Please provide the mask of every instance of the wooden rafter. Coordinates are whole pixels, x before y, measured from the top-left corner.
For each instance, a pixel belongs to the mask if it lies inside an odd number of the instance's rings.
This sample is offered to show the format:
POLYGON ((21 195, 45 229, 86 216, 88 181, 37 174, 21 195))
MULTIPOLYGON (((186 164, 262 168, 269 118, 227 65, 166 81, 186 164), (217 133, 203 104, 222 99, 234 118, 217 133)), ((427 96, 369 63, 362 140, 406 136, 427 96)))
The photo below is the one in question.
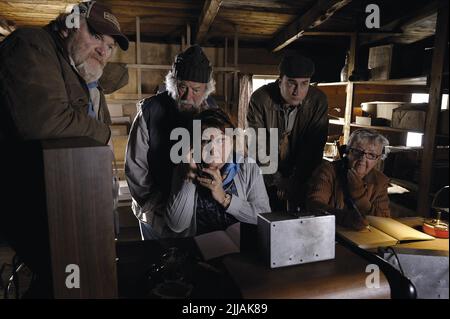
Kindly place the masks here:
POLYGON ((278 33, 272 40, 271 47, 273 52, 279 51, 299 38, 303 36, 304 32, 313 29, 328 19, 337 11, 352 1, 350 0, 320 0, 309 10, 304 14, 278 33))
POLYGON ((13 32, 16 28, 16 26, 14 22, 12 21, 0 18, 0 35, 6 36, 13 32))
POLYGON ((222 2, 222 0, 206 0, 201 15, 199 19, 198 29, 195 41, 195 43, 200 44, 204 41, 209 30, 218 12, 222 2))
POLYGON ((420 8, 398 18, 382 26, 381 27, 378 33, 368 34, 368 37, 361 41, 360 45, 364 45, 383 40, 386 42, 405 43, 411 43, 419 41, 433 35, 435 32, 435 28, 437 15, 438 1, 433 1, 420 8), (389 33, 382 34, 392 30, 397 30, 401 33, 389 35, 389 33))

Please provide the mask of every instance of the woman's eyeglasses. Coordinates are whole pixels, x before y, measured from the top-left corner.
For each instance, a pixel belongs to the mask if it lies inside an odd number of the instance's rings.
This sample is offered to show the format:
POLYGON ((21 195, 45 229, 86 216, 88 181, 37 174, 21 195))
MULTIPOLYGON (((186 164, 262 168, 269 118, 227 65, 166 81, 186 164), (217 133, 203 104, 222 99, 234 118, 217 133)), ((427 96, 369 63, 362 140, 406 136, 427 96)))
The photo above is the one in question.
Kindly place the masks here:
POLYGON ((380 155, 368 152, 366 152, 362 150, 354 148, 350 148, 349 151, 358 158, 365 156, 367 158, 365 159, 373 160, 377 160, 381 155, 380 153, 380 155))

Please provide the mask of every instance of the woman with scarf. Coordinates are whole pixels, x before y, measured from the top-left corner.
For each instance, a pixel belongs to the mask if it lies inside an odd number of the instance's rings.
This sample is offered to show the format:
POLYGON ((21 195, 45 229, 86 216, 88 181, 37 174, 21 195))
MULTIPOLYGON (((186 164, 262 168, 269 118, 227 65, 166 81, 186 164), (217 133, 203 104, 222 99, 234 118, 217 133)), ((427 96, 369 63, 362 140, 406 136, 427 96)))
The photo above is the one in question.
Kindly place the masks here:
POLYGON ((226 134, 226 129, 231 129, 231 133, 235 128, 230 119, 221 109, 209 109, 198 114, 195 119, 201 121, 202 140, 201 145, 201 163, 195 163, 191 152, 189 153, 187 163, 178 164, 174 170, 171 193, 167 207, 166 216, 167 226, 180 237, 187 237, 224 229, 237 222, 257 224, 257 213, 270 212, 269 200, 260 170, 255 161, 251 161, 243 154, 233 151, 233 137, 226 134))

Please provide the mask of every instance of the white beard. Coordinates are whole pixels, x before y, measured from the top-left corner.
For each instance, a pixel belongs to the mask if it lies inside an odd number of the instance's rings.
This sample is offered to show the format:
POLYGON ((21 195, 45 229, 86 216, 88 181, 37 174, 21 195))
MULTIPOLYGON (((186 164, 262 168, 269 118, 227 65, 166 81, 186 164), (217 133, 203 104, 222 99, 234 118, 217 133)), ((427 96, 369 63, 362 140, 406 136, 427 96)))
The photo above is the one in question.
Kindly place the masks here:
POLYGON ((99 80, 103 73, 103 68, 99 66, 95 66, 89 65, 88 61, 86 59, 85 61, 78 65, 76 65, 76 67, 79 73, 86 82, 86 83, 90 83, 99 80))
POLYGON ((68 50, 72 60, 75 64, 75 67, 80 75, 85 81, 86 83, 90 83, 99 80, 103 73, 103 66, 101 66, 99 62, 90 61, 90 57, 83 54, 80 47, 76 44, 76 38, 72 37, 69 40, 68 50), (97 65, 93 65, 94 62, 97 65))

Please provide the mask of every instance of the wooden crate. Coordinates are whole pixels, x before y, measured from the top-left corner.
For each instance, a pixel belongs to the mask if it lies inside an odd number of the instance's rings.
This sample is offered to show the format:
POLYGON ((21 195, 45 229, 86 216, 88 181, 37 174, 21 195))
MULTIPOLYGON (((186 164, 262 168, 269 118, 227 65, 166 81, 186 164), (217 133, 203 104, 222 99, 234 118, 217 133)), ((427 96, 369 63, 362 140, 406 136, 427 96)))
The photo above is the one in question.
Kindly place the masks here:
POLYGON ((114 124, 110 125, 111 132, 111 136, 124 136, 128 134, 128 126, 124 124, 114 124))
POLYGON ((125 158, 125 152, 128 139, 128 136, 124 135, 119 135, 121 136, 111 136, 112 140, 114 153, 115 159, 118 163, 120 162, 124 162, 125 158))

